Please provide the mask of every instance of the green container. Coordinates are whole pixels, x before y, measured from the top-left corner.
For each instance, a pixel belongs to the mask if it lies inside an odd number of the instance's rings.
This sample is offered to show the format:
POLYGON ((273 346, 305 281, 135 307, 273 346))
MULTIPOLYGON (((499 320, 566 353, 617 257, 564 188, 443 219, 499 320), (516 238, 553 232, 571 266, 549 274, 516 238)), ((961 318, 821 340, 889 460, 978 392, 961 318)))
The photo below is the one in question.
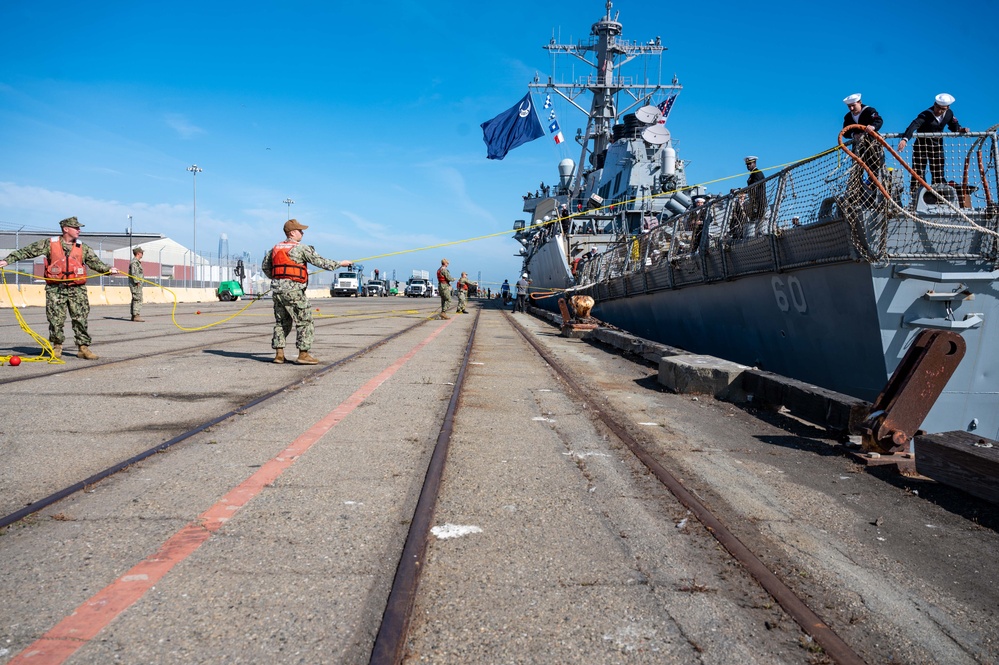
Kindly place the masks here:
POLYGON ((220 301, 232 301, 237 300, 244 295, 241 287, 239 281, 224 281, 219 284, 217 291, 217 296, 220 301))

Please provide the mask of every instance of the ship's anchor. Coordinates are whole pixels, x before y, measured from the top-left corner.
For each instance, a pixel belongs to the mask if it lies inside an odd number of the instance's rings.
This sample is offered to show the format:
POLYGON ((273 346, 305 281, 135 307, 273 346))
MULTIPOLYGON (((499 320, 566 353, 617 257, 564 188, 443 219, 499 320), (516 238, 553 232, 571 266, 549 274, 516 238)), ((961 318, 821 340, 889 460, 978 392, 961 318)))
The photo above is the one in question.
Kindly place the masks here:
POLYGON ((966 344, 962 336, 956 332, 926 329, 919 333, 872 407, 871 413, 860 427, 864 451, 886 454, 908 451, 910 442, 958 366, 966 351, 966 344))

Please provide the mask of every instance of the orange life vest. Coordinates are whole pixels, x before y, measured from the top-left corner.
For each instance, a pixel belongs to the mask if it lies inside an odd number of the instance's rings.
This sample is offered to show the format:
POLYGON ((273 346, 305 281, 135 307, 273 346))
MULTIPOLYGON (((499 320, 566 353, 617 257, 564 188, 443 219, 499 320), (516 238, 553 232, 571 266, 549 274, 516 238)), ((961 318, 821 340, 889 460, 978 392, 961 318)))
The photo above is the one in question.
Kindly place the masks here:
POLYGON ((308 274, 306 264, 292 261, 289 255, 290 251, 298 245, 298 242, 289 240, 278 244, 273 248, 272 253, 271 277, 274 279, 287 279, 304 284, 308 282, 308 274))
POLYGON ((467 293, 470 284, 460 281, 457 284, 457 288, 461 291, 466 291, 467 293))
POLYGON ((54 285, 85 285, 87 278, 87 274, 83 259, 82 243, 75 242, 68 256, 65 251, 59 237, 53 237, 50 241, 50 252, 45 261, 45 279, 47 284, 54 285))
POLYGON ((439 283, 444 284, 449 284, 449 280, 447 280, 445 276, 443 271, 446 269, 442 265, 437 272, 437 278, 439 283))

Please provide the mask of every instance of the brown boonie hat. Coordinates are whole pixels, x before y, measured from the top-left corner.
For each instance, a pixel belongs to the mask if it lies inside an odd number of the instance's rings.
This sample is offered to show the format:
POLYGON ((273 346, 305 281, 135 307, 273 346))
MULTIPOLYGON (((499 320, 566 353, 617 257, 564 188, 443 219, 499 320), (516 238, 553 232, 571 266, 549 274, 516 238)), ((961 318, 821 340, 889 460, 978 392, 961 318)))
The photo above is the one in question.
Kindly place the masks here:
POLYGON ((283 225, 283 230, 286 235, 291 231, 296 230, 301 230, 303 231, 308 228, 308 226, 301 224, 295 219, 290 219, 283 225))
POLYGON ((73 216, 59 221, 60 227, 70 227, 79 229, 85 226, 79 223, 77 217, 73 216))

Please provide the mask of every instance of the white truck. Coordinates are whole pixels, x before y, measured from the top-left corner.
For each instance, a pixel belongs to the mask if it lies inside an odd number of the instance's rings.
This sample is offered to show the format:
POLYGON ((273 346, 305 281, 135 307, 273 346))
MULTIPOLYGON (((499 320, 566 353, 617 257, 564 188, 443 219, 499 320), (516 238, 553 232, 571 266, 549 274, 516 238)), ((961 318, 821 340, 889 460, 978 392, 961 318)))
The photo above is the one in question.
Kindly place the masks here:
POLYGON ((379 279, 371 279, 366 282, 362 295, 373 297, 383 297, 388 295, 385 282, 379 279))
POLYGON ((360 286, 361 274, 356 271, 345 271, 337 274, 330 291, 332 297, 337 297, 342 296, 346 297, 357 296, 360 292, 360 286))
POLYGON ((425 270, 414 270, 413 275, 407 282, 405 293, 406 297, 431 297, 434 293, 433 285, 430 280, 429 272, 425 270))
POLYGON ((405 295, 408 297, 430 297, 432 294, 432 289, 426 279, 420 278, 411 278, 408 282, 405 291, 405 295))

